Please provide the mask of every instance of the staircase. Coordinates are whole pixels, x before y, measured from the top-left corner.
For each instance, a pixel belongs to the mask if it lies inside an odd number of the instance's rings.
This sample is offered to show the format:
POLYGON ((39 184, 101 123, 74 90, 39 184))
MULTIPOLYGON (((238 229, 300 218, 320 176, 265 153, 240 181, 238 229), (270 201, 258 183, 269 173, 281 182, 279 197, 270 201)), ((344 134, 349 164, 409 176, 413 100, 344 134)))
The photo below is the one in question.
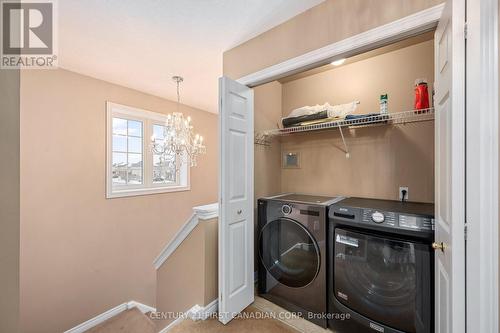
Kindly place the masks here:
POLYGON ((194 207, 192 215, 163 249, 153 263, 157 273, 157 291, 156 308, 134 301, 121 304, 83 323, 68 330, 63 333, 151 333, 166 332, 182 321, 183 318, 161 319, 152 320, 151 311, 163 312, 184 313, 194 320, 203 319, 217 310, 217 233, 218 203, 194 207))

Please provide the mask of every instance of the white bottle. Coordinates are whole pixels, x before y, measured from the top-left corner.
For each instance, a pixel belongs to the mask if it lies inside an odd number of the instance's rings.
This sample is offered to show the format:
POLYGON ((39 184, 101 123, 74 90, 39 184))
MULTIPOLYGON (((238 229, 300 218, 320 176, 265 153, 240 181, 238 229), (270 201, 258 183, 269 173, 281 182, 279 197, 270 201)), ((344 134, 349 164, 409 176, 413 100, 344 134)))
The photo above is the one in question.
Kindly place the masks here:
POLYGON ((380 114, 387 114, 388 112, 388 95, 386 94, 384 94, 380 96, 380 114))

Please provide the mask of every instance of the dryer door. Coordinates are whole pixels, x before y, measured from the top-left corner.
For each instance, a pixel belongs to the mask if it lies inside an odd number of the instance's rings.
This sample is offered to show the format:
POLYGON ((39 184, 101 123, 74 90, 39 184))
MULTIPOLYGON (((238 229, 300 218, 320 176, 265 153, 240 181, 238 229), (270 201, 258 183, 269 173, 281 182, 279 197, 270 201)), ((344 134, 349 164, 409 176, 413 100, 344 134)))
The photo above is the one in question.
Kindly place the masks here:
POLYGON ((316 277, 320 269, 320 265, 321 261, 319 248, 317 242, 308 230, 302 225, 296 221, 288 218, 279 218, 268 223, 263 227, 259 236, 259 256, 265 268, 273 278, 283 285, 294 288, 304 287, 310 284, 316 277))
POLYGON ((338 301, 351 309, 375 322, 406 332, 430 332, 432 325, 432 311, 433 305, 431 292, 432 272, 432 259, 429 245, 394 239, 335 228, 334 236, 334 295, 338 301))

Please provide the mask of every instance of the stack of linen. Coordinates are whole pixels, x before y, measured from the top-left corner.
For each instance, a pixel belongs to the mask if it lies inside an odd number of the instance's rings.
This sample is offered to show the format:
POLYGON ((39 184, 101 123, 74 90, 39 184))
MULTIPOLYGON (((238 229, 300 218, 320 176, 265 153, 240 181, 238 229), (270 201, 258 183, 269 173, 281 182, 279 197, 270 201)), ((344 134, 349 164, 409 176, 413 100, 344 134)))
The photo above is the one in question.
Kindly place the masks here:
POLYGON ((295 126, 303 126, 333 121, 346 118, 346 116, 351 115, 356 109, 360 101, 354 101, 352 102, 333 106, 328 103, 322 105, 306 106, 293 110, 288 116, 282 119, 282 124, 284 128, 295 126))

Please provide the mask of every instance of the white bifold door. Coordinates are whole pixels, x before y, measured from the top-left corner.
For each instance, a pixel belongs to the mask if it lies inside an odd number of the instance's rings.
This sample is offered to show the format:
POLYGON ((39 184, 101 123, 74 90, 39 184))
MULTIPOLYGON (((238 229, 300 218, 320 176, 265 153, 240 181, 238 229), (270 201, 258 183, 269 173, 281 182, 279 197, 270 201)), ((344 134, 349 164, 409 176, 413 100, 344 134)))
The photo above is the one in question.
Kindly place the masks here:
POLYGON ((435 333, 456 333, 465 332, 465 240, 464 236, 465 218, 465 57, 465 1, 447 0, 435 34, 435 96, 434 100, 435 112, 435 228, 435 283, 435 333))
POLYGON ((253 151, 254 133, 253 90, 223 76, 219 79, 220 157, 220 169, 219 182, 220 186, 219 209, 219 320, 225 324, 254 301, 254 214, 253 210, 254 194, 253 171, 254 155, 253 151))

